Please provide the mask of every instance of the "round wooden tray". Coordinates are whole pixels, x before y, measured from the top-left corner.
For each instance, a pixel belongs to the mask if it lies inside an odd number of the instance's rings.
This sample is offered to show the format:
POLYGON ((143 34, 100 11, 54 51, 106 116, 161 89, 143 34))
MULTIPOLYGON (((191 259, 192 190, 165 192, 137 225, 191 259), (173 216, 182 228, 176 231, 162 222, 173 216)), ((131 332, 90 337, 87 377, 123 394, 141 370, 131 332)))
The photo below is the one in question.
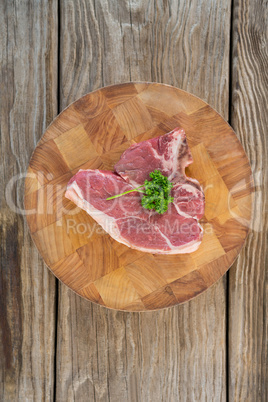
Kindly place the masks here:
POLYGON ((38 144, 31 158, 25 183, 25 207, 28 211, 27 220, 34 241, 44 260, 55 276, 82 297, 110 308, 131 311, 155 310, 185 302, 204 291, 222 276, 235 260, 245 240, 250 223, 253 186, 250 166, 242 146, 231 128, 218 113, 202 100, 184 91, 167 85, 152 83, 128 83, 104 88, 86 95, 72 104, 59 115, 48 128, 38 144), (67 182, 80 169, 102 169, 111 170, 122 154, 130 145, 168 132, 177 127, 183 127, 195 162, 187 168, 187 175, 197 179, 204 189, 206 201, 205 215, 201 222, 204 229, 204 237, 200 248, 191 254, 175 255, 154 255, 133 250, 115 241, 88 215, 64 197, 67 182))

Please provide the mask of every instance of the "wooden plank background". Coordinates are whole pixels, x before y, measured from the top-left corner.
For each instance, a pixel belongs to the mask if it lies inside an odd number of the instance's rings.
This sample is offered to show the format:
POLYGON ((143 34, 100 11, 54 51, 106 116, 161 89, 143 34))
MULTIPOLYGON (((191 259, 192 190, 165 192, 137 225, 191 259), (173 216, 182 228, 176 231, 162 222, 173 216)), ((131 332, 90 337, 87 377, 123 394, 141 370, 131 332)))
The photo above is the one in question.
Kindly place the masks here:
POLYGON ((0 1, 0 61, 1 65, 0 86, 0 109, 1 157, 0 192, 0 229, 1 233, 0 274, 0 401, 52 400, 54 393, 55 309, 55 280, 39 256, 30 236, 25 218, 9 208, 10 203, 5 197, 5 190, 10 184, 11 199, 15 206, 23 208, 23 180, 18 178, 14 186, 10 180, 15 176, 26 172, 31 154, 46 127, 57 114, 57 45, 58 41, 57 30, 57 2, 53 1, 38 1, 23 1, 0 1))
POLYGON ((229 385, 229 401, 268 401, 268 396, 267 386, 268 382, 267 351, 268 328, 267 313, 267 298, 268 260, 267 239, 268 217, 267 198, 268 170, 268 139, 267 135, 268 119, 267 113, 268 83, 268 10, 267 3, 260 0, 235 0, 233 6, 232 44, 231 55, 232 66, 230 122, 242 143, 251 163, 256 190, 252 230, 235 266, 229 270, 229 287, 228 331, 229 359, 228 371, 229 385))
MULTIPOLYGON (((260 0, 193 0, 120 0, 3 0, 0 4, 0 75, 1 190, 0 353, 0 400, 7 401, 216 401, 265 401, 267 397, 267 254, 267 134, 267 3, 260 0), (110 84, 134 80, 156 81, 171 84, 191 92, 207 101, 229 120, 236 131, 250 159, 257 189, 254 224, 245 248, 228 274, 202 295, 183 305, 153 313, 125 313, 111 311, 85 301, 57 282, 41 261, 29 236, 24 217, 11 210, 5 198, 5 189, 14 175, 25 172, 32 151, 46 127, 57 113, 71 102, 91 90, 110 84)), ((22 207, 23 189, 21 179, 12 191, 12 201, 22 207)))

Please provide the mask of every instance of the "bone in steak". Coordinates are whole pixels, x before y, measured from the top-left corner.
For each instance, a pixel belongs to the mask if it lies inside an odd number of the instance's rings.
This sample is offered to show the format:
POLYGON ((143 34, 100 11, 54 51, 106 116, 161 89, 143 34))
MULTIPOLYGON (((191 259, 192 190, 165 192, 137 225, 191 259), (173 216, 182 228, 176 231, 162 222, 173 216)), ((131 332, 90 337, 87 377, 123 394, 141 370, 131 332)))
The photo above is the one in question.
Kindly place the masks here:
POLYGON ((133 145, 123 153, 119 161, 115 166, 115 172, 100 170, 81 170, 69 181, 65 196, 71 200, 90 215, 116 240, 132 248, 151 253, 168 254, 188 253, 194 251, 199 247, 202 237, 202 228, 198 222, 204 212, 204 194, 198 182, 185 176, 185 167, 193 162, 184 131, 180 129, 176 129, 167 134, 133 145), (132 189, 144 183, 145 179, 150 180, 149 173, 155 169, 160 170, 173 184, 171 195, 175 198, 166 213, 160 215, 154 211, 145 209, 141 205, 141 193, 133 192, 120 197, 107 201, 106 198, 132 189))

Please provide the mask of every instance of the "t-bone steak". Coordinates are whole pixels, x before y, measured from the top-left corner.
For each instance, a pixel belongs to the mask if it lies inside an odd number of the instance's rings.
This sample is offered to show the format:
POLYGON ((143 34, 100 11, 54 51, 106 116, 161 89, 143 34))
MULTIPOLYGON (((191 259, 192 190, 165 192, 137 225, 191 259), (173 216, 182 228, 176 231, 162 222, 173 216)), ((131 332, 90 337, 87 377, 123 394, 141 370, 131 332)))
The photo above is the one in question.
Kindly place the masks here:
POLYGON ((72 177, 68 184, 65 196, 87 212, 91 216, 116 240, 132 248, 151 253, 166 254, 176 254, 194 252, 199 246, 202 239, 202 228, 198 221, 203 215, 205 202, 204 194, 198 182, 195 180, 185 176, 185 167, 193 162, 192 156, 186 140, 185 132, 181 129, 175 129, 170 133, 133 145, 123 153, 115 168, 115 172, 100 170, 81 170, 72 177), (141 205, 142 194, 138 192, 132 192, 111 200, 105 200, 109 197, 125 192, 143 184, 145 179, 150 180, 149 173, 157 169, 173 183, 171 194, 174 198, 174 202, 170 204, 167 212, 161 215, 154 211, 145 209, 141 205))

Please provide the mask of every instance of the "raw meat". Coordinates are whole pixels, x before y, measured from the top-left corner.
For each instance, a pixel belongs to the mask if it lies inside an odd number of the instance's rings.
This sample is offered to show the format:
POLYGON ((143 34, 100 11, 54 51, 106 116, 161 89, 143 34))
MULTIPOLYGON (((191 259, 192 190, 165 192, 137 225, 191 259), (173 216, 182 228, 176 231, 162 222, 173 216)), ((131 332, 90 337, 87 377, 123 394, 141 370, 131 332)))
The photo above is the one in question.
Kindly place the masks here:
POLYGON ((127 149, 122 155, 119 161, 115 166, 115 171, 127 181, 135 187, 144 183, 145 179, 149 179, 149 173, 156 169, 161 170, 162 174, 168 177, 170 181, 175 182, 181 179, 185 180, 185 167, 193 162, 192 156, 187 143, 184 130, 176 129, 169 133, 134 145, 127 149))
POLYGON ((177 209, 178 213, 184 216, 189 215, 197 219, 201 219, 204 213, 204 202, 205 200, 203 192, 197 180, 185 176, 185 168, 194 161, 187 143, 185 132, 181 129, 175 129, 171 132, 159 137, 133 145, 123 153, 119 161, 115 166, 115 171, 129 183, 136 187, 144 183, 145 179, 149 180, 149 173, 156 169, 161 170, 162 174, 168 177, 174 186, 171 194, 174 198, 174 203, 177 209))
POLYGON ((80 170, 69 182, 67 187, 66 196, 95 219, 114 239, 130 247, 146 252, 164 254, 175 254, 192 252, 199 247, 202 237, 202 228, 198 222, 204 212, 204 195, 198 182, 185 176, 185 167, 194 161, 188 147, 184 130, 175 129, 171 133, 134 145, 124 152, 119 161, 115 166, 115 172, 96 170, 80 170), (161 170, 162 174, 166 175, 173 184, 172 194, 174 201, 169 207, 168 211, 162 215, 143 208, 140 202, 142 195, 136 191, 112 200, 105 200, 109 197, 132 189, 144 183, 144 179, 149 179, 149 173, 156 169, 161 170))

